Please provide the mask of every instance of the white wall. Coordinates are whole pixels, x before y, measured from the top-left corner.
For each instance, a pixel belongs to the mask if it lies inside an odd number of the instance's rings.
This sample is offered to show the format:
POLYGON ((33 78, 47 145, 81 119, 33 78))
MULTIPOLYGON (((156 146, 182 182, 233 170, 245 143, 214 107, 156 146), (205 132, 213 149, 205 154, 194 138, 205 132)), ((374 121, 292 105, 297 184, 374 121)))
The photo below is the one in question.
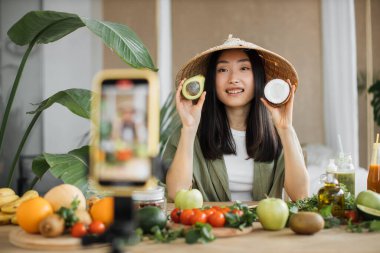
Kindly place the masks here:
MULTIPOLYGON (((51 44, 43 46, 43 96, 46 98, 61 90, 72 88, 78 88, 91 89, 93 75, 102 68, 102 43, 100 39, 85 27, 77 30, 60 40, 51 44)), ((89 121, 81 118, 73 114, 65 108, 59 105, 56 105, 44 112, 43 121, 43 151, 51 153, 64 153, 78 147, 81 139, 89 130, 89 121)), ((101 9, 102 5, 100 0, 67 0, 63 1, 57 0, 43 0, 43 10, 49 10, 69 12, 90 18, 101 19, 101 9)))

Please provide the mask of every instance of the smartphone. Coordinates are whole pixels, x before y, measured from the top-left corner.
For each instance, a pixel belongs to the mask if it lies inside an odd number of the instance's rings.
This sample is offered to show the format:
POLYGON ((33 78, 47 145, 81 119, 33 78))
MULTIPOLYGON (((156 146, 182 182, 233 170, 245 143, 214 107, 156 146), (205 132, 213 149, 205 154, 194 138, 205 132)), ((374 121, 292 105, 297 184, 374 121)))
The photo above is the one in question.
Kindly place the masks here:
POLYGON ((118 193, 127 193, 144 187, 152 176, 153 159, 158 155, 159 139, 159 96, 158 79, 156 73, 148 70, 123 69, 119 70, 105 70, 97 74, 94 80, 95 97, 92 103, 92 135, 93 140, 90 151, 90 176, 100 188, 118 193))

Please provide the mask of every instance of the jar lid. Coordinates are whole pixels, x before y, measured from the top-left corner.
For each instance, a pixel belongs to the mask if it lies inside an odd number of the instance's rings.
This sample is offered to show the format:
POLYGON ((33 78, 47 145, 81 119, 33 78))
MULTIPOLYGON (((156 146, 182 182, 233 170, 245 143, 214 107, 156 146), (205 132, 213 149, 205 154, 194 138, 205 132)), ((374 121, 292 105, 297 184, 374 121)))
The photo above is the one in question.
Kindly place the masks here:
POLYGON ((138 191, 134 191, 132 194, 132 196, 133 200, 142 201, 155 200, 159 200, 164 198, 165 192, 165 188, 161 186, 157 186, 156 188, 149 189, 138 191))

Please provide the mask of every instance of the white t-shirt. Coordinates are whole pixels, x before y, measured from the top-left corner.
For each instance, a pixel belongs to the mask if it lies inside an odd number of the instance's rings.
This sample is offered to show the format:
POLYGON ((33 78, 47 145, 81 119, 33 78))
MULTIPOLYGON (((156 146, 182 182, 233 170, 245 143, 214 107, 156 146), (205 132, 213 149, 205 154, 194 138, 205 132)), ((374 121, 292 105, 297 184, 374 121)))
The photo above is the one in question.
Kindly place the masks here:
POLYGON ((230 129, 236 146, 236 155, 223 155, 224 159, 227 170, 229 181, 229 186, 231 193, 231 200, 236 201, 234 200, 248 201, 252 200, 252 195, 253 173, 254 163, 252 158, 248 159, 245 140, 246 132, 230 129))

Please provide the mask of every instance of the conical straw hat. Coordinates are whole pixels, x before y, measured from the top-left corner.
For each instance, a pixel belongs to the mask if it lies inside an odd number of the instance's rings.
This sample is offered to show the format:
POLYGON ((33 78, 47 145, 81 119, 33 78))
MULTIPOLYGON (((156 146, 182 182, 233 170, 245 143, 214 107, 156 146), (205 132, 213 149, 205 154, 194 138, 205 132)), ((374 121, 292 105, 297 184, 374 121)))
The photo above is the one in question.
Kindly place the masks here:
POLYGON ((217 51, 229 49, 251 49, 256 50, 259 54, 263 61, 266 77, 266 82, 277 78, 285 80, 288 79, 290 80, 292 84, 298 86, 298 76, 296 71, 293 65, 287 60, 281 56, 275 53, 265 49, 255 44, 242 40, 238 38, 233 38, 231 33, 227 40, 223 44, 209 49, 199 54, 194 57, 186 64, 180 69, 176 76, 176 85, 178 85, 182 79, 191 77, 196 75, 201 74, 205 76, 210 57, 212 53, 217 51))

